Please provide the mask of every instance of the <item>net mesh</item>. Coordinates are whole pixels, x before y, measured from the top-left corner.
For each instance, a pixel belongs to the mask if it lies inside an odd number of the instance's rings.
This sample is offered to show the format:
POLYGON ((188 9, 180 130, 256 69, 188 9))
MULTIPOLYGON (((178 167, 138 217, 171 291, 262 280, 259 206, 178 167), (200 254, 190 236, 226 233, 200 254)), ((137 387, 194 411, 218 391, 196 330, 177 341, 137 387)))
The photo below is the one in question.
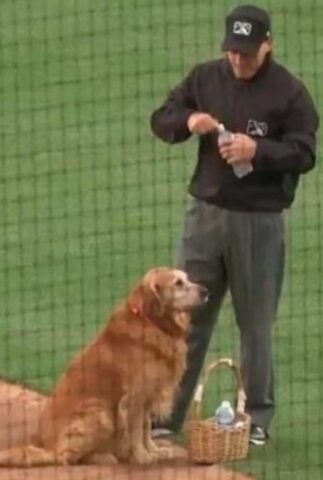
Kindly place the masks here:
MULTIPOLYGON (((171 148, 154 138, 148 125, 152 110, 161 104, 169 88, 179 81, 197 62, 219 55, 225 14, 235 3, 225 0, 197 2, 193 0, 108 0, 3 0, 0 7, 0 149, 1 153, 0 278, 0 303, 3 307, 0 333, 0 375, 9 380, 26 384, 43 392, 50 391, 72 354, 88 341, 101 325, 108 311, 127 294, 130 285, 152 265, 172 264, 180 232, 187 184, 195 162, 196 146, 194 140, 171 148)), ((288 213, 288 249, 287 272, 275 336, 278 408, 273 428, 273 439, 266 452, 253 454, 238 468, 260 479, 320 479, 322 474, 323 414, 322 344, 323 334, 322 252, 321 153, 319 148, 317 169, 302 180, 295 203, 288 213)), ((276 57, 304 80, 321 112, 322 104, 323 33, 323 4, 318 0, 254 1, 272 13, 276 57)), ((227 299, 208 357, 237 356, 238 340, 229 298, 227 299)), ((216 387, 209 392, 206 408, 213 410, 216 387)))

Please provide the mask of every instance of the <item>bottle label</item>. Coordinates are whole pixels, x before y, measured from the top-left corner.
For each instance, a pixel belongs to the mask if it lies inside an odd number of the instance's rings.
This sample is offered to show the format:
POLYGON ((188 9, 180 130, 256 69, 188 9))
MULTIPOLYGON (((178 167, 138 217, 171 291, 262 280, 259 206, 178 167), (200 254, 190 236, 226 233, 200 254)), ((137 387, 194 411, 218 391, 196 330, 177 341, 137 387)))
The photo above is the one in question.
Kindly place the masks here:
POLYGON ((249 162, 248 164, 244 164, 238 165, 233 166, 233 170, 235 174, 238 178, 241 178, 249 174, 253 171, 253 168, 251 164, 249 162))

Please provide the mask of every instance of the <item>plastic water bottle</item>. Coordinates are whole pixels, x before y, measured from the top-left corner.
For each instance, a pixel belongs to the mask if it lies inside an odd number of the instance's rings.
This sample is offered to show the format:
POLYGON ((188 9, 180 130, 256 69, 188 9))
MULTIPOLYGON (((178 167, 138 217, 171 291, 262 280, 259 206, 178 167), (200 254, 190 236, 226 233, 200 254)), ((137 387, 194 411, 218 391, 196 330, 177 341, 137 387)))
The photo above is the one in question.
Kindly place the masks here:
POLYGON ((222 402, 215 412, 215 418, 218 424, 222 426, 227 426, 232 425, 233 421, 234 421, 235 415, 234 411, 229 401, 222 401, 222 402))
MULTIPOLYGON (((218 132, 218 146, 220 147, 226 144, 227 144, 231 143, 234 137, 234 134, 226 129, 224 125, 225 124, 220 123, 217 128, 218 132)), ((248 174, 252 172, 253 168, 251 164, 252 163, 245 163, 241 164, 233 165, 232 167, 235 174, 238 178, 241 178, 248 174)))

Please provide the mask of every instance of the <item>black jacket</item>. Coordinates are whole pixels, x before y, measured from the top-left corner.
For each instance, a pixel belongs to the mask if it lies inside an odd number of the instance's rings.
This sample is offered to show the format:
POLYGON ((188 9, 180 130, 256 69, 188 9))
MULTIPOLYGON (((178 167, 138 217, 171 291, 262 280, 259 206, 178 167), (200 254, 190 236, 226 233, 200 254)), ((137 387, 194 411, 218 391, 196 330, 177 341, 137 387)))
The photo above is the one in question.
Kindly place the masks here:
POLYGON ((318 126, 318 116, 310 96, 304 85, 283 67, 269 57, 251 80, 239 80, 234 77, 230 64, 226 58, 215 60, 196 66, 180 85, 171 91, 165 103, 151 115, 151 125, 153 132, 163 140, 169 143, 183 142, 191 135, 187 127, 187 121, 190 114, 197 111, 209 113, 234 132, 246 133, 255 139, 257 143, 256 154, 252 162, 254 169, 252 173, 240 179, 233 173, 232 167, 226 164, 219 154, 216 134, 200 135, 199 142, 198 161, 190 183, 189 191, 193 196, 227 209, 251 211, 279 211, 290 206, 293 201, 300 174, 309 171, 315 165, 316 133, 318 126))

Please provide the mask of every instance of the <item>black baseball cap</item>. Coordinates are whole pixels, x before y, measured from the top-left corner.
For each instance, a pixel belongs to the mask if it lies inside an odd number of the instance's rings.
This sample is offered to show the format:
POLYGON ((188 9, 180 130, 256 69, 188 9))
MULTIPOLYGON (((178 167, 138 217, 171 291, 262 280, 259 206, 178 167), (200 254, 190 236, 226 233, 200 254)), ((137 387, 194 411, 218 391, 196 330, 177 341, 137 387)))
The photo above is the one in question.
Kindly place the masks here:
POLYGON ((271 38, 271 21, 269 13, 265 10, 255 6, 247 5, 242 5, 235 8, 226 18, 226 26, 225 37, 222 43, 222 51, 236 51, 245 54, 256 54, 261 44, 265 41, 271 38))

